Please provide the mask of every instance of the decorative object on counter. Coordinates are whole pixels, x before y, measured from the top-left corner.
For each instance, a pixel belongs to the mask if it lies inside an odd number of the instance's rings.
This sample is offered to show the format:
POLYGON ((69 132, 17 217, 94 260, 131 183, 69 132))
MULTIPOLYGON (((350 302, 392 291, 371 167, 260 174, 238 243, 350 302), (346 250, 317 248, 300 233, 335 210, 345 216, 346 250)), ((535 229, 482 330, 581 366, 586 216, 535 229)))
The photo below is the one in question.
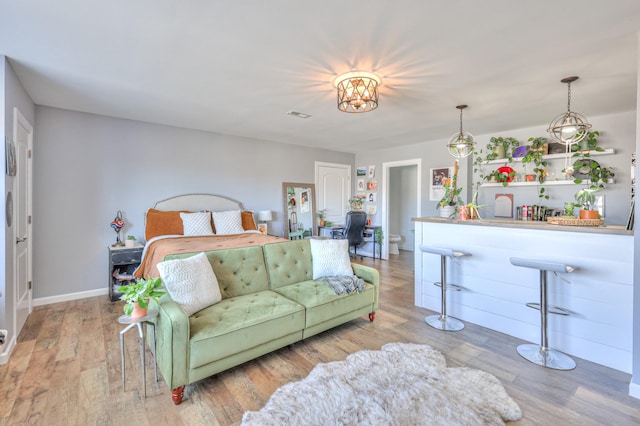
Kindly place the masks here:
POLYGON ((126 240, 125 242, 125 246, 129 248, 133 248, 135 245, 136 241, 136 237, 132 235, 128 235, 126 240))
POLYGON ((575 194, 575 198, 578 206, 583 207, 580 211, 580 219, 598 219, 600 218, 598 210, 595 207, 596 197, 596 193, 602 190, 602 188, 597 186, 592 186, 582 189, 575 194))
POLYGON ((124 313, 134 318, 143 317, 147 314, 148 305, 150 300, 158 301, 158 298, 166 293, 161 287, 163 281, 159 278, 140 279, 133 283, 119 287, 118 291, 123 293, 119 299, 126 302, 124 309, 124 313))
POLYGON ((497 217, 513 218, 513 194, 496 194, 495 197, 494 212, 494 216, 497 217))
POLYGON ((335 80, 335 86, 337 89, 337 106, 340 111, 351 113, 361 113, 375 110, 378 106, 378 87, 381 83, 381 78, 372 73, 363 71, 353 71, 338 76, 335 80))
POLYGON ((262 234, 266 235, 268 231, 268 222, 272 221, 273 219, 273 214, 271 210, 264 210, 258 212, 257 219, 259 223, 257 228, 262 234))
POLYGON ((110 225, 114 230, 116 233, 116 242, 111 246, 113 247, 122 246, 126 245, 121 241, 120 237, 120 233, 122 228, 124 227, 125 223, 122 218, 122 212, 118 209, 116 216, 110 225))
POLYGON ((470 133, 463 131, 462 117, 463 111, 469 105, 459 105, 455 107, 460 110, 460 130, 451 137, 447 145, 448 150, 451 155, 456 158, 465 158, 471 154, 476 143, 474 136, 470 133))
POLYGON ((454 169, 451 179, 443 179, 444 194, 442 198, 438 203, 437 208, 441 209, 440 214, 441 217, 454 217, 456 212, 456 206, 464 203, 460 197, 462 189, 457 187, 457 176, 459 168, 459 164, 458 160, 455 160, 454 165, 454 169))
POLYGON ((517 148, 519 148, 520 144, 518 140, 514 138, 510 137, 505 138, 503 137, 491 137, 490 141, 487 145, 487 152, 486 161, 489 161, 497 159, 502 159, 507 158, 509 162, 513 160, 514 153, 517 148))
POLYGON ((571 101, 571 83, 579 79, 578 75, 562 79, 561 82, 567 84, 568 90, 567 112, 560 114, 552 120, 547 131, 554 140, 567 145, 577 144, 586 137, 588 131, 591 127, 585 117, 578 113, 571 111, 570 105, 571 101))

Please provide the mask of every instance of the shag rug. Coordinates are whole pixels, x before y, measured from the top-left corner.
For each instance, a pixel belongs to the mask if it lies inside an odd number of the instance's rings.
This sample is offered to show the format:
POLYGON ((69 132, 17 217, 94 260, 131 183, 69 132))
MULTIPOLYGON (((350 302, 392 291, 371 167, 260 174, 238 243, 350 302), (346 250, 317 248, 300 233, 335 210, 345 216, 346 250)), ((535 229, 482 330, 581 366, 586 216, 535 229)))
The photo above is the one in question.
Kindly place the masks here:
POLYGON ((287 384, 279 388, 261 410, 244 412, 242 425, 421 425, 503 425, 505 421, 521 419, 521 410, 496 377, 481 370, 466 368, 447 368, 444 355, 427 345, 391 343, 383 346, 380 351, 364 350, 350 355, 344 360, 317 365, 304 380, 287 384))

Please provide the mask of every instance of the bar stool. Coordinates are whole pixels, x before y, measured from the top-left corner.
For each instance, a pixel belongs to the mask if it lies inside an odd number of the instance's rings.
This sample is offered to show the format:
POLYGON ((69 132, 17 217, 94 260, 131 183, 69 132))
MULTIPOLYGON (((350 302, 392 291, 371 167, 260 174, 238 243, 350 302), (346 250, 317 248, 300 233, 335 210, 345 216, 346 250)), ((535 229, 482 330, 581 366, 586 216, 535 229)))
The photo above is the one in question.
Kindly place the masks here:
POLYGON ((548 313, 563 315, 570 314, 565 310, 555 306, 549 306, 547 300, 547 271, 553 272, 568 273, 573 272, 576 268, 565 264, 532 259, 514 258, 510 258, 511 265, 536 269, 540 270, 540 303, 527 303, 528 307, 540 310, 541 326, 541 341, 540 345, 532 344, 522 344, 517 347, 517 352, 524 358, 531 362, 548 368, 560 370, 570 370, 575 368, 576 364, 574 360, 562 352, 548 348, 547 323, 547 317, 548 313))
POLYGON ((425 317, 425 322, 432 327, 440 330, 449 331, 458 331, 464 329, 464 325, 460 320, 447 316, 446 301, 446 296, 447 290, 458 291, 462 290, 459 286, 452 284, 446 282, 446 261, 447 257, 454 258, 465 256, 470 256, 470 254, 445 248, 432 247, 421 245, 420 249, 422 252, 434 254, 441 256, 441 281, 433 284, 441 288, 441 309, 442 313, 439 315, 433 315, 425 317))

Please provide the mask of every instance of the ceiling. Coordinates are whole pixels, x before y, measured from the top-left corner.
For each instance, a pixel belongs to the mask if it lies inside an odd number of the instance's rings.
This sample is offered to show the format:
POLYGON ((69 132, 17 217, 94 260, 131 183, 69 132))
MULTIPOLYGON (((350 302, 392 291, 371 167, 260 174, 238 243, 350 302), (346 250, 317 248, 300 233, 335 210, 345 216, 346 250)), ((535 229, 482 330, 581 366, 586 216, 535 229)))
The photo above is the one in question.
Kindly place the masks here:
POLYGON ((636 109, 640 1, 636 0, 597 1, 567 0, 515 1, 511 0, 317 1, 276 1, 59 0, 0 0, 0 54, 5 54, 35 104, 104 115, 279 142, 351 152, 446 139, 459 128, 458 104, 469 104, 464 113, 464 129, 477 135, 545 124, 566 109, 567 89, 559 80, 575 74, 581 78, 572 85, 572 109, 588 116, 636 109), (346 114, 336 108, 335 76, 351 70, 373 71, 382 78, 379 109, 365 114, 346 114), (291 110, 307 113, 313 117, 304 119, 285 114, 291 110))

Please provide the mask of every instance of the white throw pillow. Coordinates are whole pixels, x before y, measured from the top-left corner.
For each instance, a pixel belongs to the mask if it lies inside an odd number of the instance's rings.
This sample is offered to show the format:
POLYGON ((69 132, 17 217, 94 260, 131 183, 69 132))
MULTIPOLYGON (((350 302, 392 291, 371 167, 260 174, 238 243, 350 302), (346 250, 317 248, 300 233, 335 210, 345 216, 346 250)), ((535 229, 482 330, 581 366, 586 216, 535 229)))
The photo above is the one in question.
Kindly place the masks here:
POLYGON ((222 299, 218 281, 209 262, 205 253, 196 254, 198 255, 183 259, 176 259, 164 261, 157 264, 157 268, 160 272, 160 276, 172 299, 181 306, 188 316, 218 302, 222 299))
POLYGON ((244 232, 242 225, 241 210, 230 210, 232 211, 212 212, 217 235, 240 234, 244 232))
POLYGON ((184 229, 183 234, 187 236, 214 235, 211 224, 211 212, 207 212, 187 213, 181 212, 180 216, 182 220, 184 229))
POLYGON ((354 275, 351 263, 348 248, 348 239, 310 239, 311 249, 313 276, 313 280, 328 276, 335 276, 354 275))

